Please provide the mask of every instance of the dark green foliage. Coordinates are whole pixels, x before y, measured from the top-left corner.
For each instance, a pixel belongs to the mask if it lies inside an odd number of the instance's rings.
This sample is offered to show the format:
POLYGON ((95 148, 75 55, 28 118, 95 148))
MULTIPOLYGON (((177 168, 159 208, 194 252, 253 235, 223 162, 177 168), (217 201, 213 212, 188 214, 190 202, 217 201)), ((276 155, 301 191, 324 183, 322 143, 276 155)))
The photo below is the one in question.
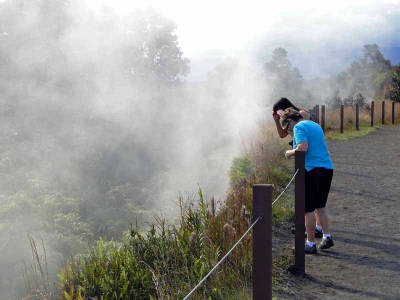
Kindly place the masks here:
POLYGON ((127 249, 119 249, 114 243, 110 242, 105 244, 101 238, 97 243, 97 247, 91 251, 89 255, 85 258, 71 260, 67 267, 61 273, 60 277, 63 293, 63 298, 68 299, 88 299, 88 297, 102 299, 141 299, 146 300, 151 299, 150 295, 154 294, 154 287, 152 283, 152 275, 149 268, 145 266, 140 266, 135 254, 127 249))
MULTIPOLYGON (((64 299, 78 299, 92 297, 110 299, 117 295, 119 299, 181 299, 205 276, 228 249, 236 235, 232 236, 234 228, 224 231, 222 218, 224 214, 213 216, 207 213, 208 209, 203 199, 202 191, 200 189, 197 203, 179 201, 181 215, 177 224, 168 224, 164 218, 158 218, 153 222, 145 235, 140 230, 139 226, 132 227, 122 244, 118 247, 113 243, 105 244, 101 239, 96 247, 88 256, 72 259, 60 274, 64 299), (222 241, 229 244, 225 246, 221 245, 222 241)), ((247 284, 251 273, 249 254, 250 247, 240 253, 247 253, 244 257, 233 255, 220 269, 216 274, 199 289, 196 295, 202 295, 208 299, 224 299, 223 295, 228 295, 233 288, 247 284), (221 286, 215 282, 223 283, 221 286), (235 272, 231 273, 232 268, 235 272)))
MULTIPOLYGON (((233 190, 226 203, 218 212, 212 210, 214 199, 207 206, 200 189, 196 203, 186 202, 180 197, 178 202, 181 213, 176 223, 167 222, 163 217, 156 218, 146 233, 142 232, 137 224, 133 226, 121 244, 98 242, 96 247, 88 255, 72 259, 60 273, 63 299, 82 299, 93 298, 112 299, 116 297, 120 299, 183 299, 191 290, 211 269, 233 245, 247 229, 251 221, 251 213, 248 209, 252 197, 250 193, 252 182, 247 182, 233 190)), ((239 291, 247 291, 251 286, 252 264, 251 234, 242 243, 195 293, 192 299, 234 299, 239 291)), ((279 205, 273 214, 276 223, 293 218, 290 206, 287 202, 279 205)), ((282 280, 283 272, 280 261, 276 261, 274 271, 277 281, 282 280)))
POLYGON ((345 105, 353 105, 358 101, 363 103, 367 99, 373 100, 376 97, 382 94, 382 93, 390 82, 393 75, 392 66, 390 60, 385 59, 381 52, 379 50, 379 46, 375 44, 364 45, 364 55, 361 59, 352 62, 349 68, 338 76, 337 79, 338 90, 336 91, 334 96, 330 97, 328 101, 332 109, 338 108, 338 102, 336 99, 339 90, 341 96, 344 97, 343 101, 345 105), (360 98, 354 100, 354 95, 364 95, 360 98))
MULTIPOLYGON (((352 95, 349 96, 343 99, 342 103, 346 106, 351 106, 355 107, 358 104, 361 109, 366 103, 365 100, 366 98, 360 93, 358 93, 355 97, 352 95)), ((340 107, 331 107, 335 109, 340 107)))
POLYGON ((365 106, 366 104, 366 97, 365 97, 360 93, 356 95, 356 100, 355 98, 354 104, 358 104, 360 108, 365 106))
POLYGON ((230 179, 232 187, 236 187, 241 184, 242 184, 243 180, 250 179, 254 175, 255 169, 255 164, 253 160, 249 157, 246 156, 242 157, 234 158, 230 169, 229 174, 230 179))
POLYGON ((400 66, 395 66, 394 68, 394 72, 390 85, 389 90, 385 95, 385 97, 395 102, 400 102, 400 66))

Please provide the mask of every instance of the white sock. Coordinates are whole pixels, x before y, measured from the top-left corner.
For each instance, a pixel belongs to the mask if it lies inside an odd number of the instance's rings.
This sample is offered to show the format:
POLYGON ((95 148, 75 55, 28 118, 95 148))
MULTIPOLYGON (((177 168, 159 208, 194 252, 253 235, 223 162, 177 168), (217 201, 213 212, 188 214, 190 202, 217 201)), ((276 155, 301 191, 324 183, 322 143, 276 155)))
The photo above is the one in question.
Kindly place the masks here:
POLYGON ((315 242, 311 242, 307 240, 307 242, 306 242, 308 246, 309 246, 311 247, 315 245, 315 242))
POLYGON ((323 238, 326 239, 327 238, 331 238, 331 235, 329 234, 323 234, 323 238))
POLYGON ((316 230, 321 231, 322 231, 322 227, 318 225, 316 225, 316 230))

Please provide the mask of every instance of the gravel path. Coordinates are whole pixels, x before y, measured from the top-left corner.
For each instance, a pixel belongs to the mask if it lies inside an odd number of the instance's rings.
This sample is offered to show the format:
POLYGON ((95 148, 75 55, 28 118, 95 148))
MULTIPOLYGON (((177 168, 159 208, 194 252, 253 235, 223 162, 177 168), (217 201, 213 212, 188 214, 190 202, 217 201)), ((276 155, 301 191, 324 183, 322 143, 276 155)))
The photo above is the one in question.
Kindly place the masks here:
POLYGON ((365 300, 374 299, 391 300, 400 299, 400 126, 385 126, 379 128, 371 134, 347 141, 329 141, 328 145, 335 168, 331 191, 328 202, 330 227, 335 246, 330 249, 312 256, 306 256, 306 276, 292 280, 291 290, 295 292, 294 299, 340 299, 344 300, 359 299, 365 300))

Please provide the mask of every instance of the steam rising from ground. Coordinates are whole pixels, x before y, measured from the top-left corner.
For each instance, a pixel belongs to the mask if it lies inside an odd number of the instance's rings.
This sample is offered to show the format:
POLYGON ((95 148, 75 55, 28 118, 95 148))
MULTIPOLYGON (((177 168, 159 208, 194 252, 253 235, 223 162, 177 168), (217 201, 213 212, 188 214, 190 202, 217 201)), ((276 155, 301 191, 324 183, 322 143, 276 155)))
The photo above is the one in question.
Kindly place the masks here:
POLYGON ((134 221, 138 211, 154 209, 170 214, 178 192, 196 193, 199 184, 207 197, 223 197, 228 186, 228 171, 232 158, 239 153, 241 136, 245 135, 259 117, 267 90, 241 62, 235 60, 226 62, 228 73, 221 70, 211 73, 208 81, 201 84, 184 83, 185 59, 174 46, 174 23, 151 10, 138 11, 123 18, 105 10, 98 16, 75 1, 20 1, 1 4, 0 37, 0 55, 1 71, 0 75, 2 128, 1 143, 1 172, 4 179, 0 186, 1 223, 0 232, 1 248, 0 299, 24 297, 20 260, 30 261, 27 233, 44 236, 52 278, 70 253, 74 254, 99 236, 117 237, 134 221), (152 56, 153 47, 162 49, 162 55, 152 56), (157 28, 148 35, 148 21, 157 28), (163 62, 167 67, 161 68, 163 62))
MULTIPOLYGON (((121 221, 125 229, 131 219, 121 217, 126 207, 156 209, 166 213, 174 207, 173 201, 179 192, 195 193, 200 185, 206 196, 223 197, 228 187, 228 171, 233 157, 240 152, 242 139, 270 110, 272 82, 266 83, 260 75, 262 66, 274 48, 282 46, 293 52, 297 49, 313 55, 321 49, 360 46, 378 35, 383 40, 394 32, 399 7, 387 2, 381 6, 372 2, 352 7, 340 3, 342 11, 347 9, 348 14, 329 14, 329 8, 320 13, 313 10, 317 3, 300 11, 283 12, 280 6, 275 7, 281 14, 273 14, 273 8, 263 10, 251 5, 240 6, 232 4, 233 14, 221 13, 227 4, 207 7, 203 4, 181 4, 188 14, 178 14, 178 8, 162 3, 161 10, 178 22, 179 44, 184 52, 182 58, 196 59, 200 53, 215 52, 218 59, 204 69, 203 82, 185 82, 185 64, 172 63, 168 69, 178 68, 181 72, 165 81, 169 73, 160 71, 148 53, 136 53, 142 43, 151 41, 141 23, 146 18, 165 25, 164 35, 177 38, 173 22, 151 10, 140 10, 125 15, 111 9, 99 9, 96 13, 79 1, 50 0, 34 1, 9 1, 0 1, 0 123, 0 171, 3 179, 0 183, 0 215, 7 223, 0 223, 0 299, 15 298, 21 285, 19 260, 29 257, 27 233, 42 234, 49 251, 49 261, 59 263, 72 252, 76 253, 88 240, 96 238, 90 231, 102 236, 104 224, 121 221), (32 214, 39 200, 45 201, 39 215, 32 214), (374 28, 360 35, 359 31, 367 25, 374 28), (58 223, 51 223, 57 211, 58 223), (197 15, 190 15, 197 8, 201 11, 197 15), (304 11, 309 12, 310 18, 304 18, 304 11), (75 207, 80 209, 81 215, 76 215, 75 207), (77 239, 76 231, 85 238, 77 239), (59 213, 62 205, 67 213, 59 213), (81 227, 67 227, 82 223, 81 227), (67 237, 60 242, 60 234, 67 237), (341 36, 344 31, 348 33, 348 37, 341 36), (193 17, 192 23, 184 23, 193 17), (122 204, 122 210, 115 209, 122 204)), ((320 91, 321 100, 332 91, 320 91)), ((168 58, 179 56, 179 52, 173 52, 168 58)), ((322 82, 317 80, 314 86, 320 88, 322 82)), ((171 41, 164 49, 174 48, 171 41)), ((54 263, 54 275, 58 266, 54 263)))

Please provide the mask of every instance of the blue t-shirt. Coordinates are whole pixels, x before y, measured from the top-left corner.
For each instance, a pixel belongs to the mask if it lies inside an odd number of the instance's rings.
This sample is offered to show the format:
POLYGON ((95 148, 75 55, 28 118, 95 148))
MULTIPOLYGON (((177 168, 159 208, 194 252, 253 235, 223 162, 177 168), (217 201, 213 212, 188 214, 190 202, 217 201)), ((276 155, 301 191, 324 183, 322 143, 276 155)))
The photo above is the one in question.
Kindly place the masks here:
POLYGON ((333 169, 333 164, 329 154, 324 135, 322 128, 316 123, 312 121, 307 120, 303 120, 294 126, 293 149, 295 149, 300 143, 304 142, 308 142, 308 150, 305 156, 305 169, 309 171, 316 167, 322 167, 328 169, 333 169))

